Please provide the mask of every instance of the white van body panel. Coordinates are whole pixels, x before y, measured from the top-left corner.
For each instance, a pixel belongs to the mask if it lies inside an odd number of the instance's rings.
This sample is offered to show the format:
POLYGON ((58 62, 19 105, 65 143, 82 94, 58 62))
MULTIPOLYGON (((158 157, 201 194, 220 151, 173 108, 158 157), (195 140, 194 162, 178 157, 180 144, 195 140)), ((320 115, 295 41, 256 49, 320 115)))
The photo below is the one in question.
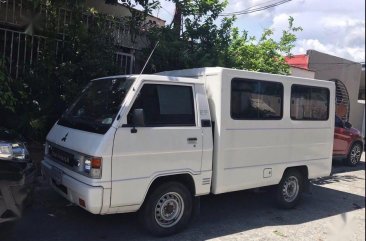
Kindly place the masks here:
POLYGON ((214 139, 212 192, 215 194, 277 184, 279 183, 286 168, 294 166, 307 166, 309 178, 319 177, 329 175, 331 171, 334 124, 334 116, 330 113, 335 113, 335 101, 330 101, 329 111, 330 115, 327 121, 306 121, 290 120, 290 103, 291 85, 298 84, 330 88, 330 100, 335 100, 333 82, 278 75, 222 68, 216 68, 204 68, 162 72, 161 75, 189 77, 201 79, 205 82, 212 118, 215 123, 214 139), (284 88, 283 107, 283 118, 279 120, 235 120, 230 117, 231 81, 234 78, 255 79, 282 83, 284 88), (264 177, 265 169, 270 169, 272 177, 264 177))

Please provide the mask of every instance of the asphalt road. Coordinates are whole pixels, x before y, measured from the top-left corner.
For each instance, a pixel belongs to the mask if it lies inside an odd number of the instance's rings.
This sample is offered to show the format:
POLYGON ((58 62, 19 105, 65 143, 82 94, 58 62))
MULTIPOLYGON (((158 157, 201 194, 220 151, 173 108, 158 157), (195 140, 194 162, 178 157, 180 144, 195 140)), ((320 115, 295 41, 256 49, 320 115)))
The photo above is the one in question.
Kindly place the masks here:
MULTIPOLYGON (((334 163, 332 176, 314 180, 310 193, 305 194, 299 206, 292 210, 280 210, 275 207, 270 192, 255 191, 251 190, 219 195, 212 195, 201 198, 201 213, 184 232, 171 237, 161 238, 159 240, 288 240, 310 240, 314 241, 329 240, 365 240, 365 155, 359 166, 353 168, 345 167, 339 163, 334 163)), ((37 188, 33 206, 27 210, 23 218, 16 222, 0 226, 0 241, 51 241, 66 240, 75 241, 82 240, 94 241, 146 240, 158 240, 143 232, 139 227, 136 214, 119 214, 102 216, 91 214, 78 207, 73 206, 53 191, 43 182, 37 188)))

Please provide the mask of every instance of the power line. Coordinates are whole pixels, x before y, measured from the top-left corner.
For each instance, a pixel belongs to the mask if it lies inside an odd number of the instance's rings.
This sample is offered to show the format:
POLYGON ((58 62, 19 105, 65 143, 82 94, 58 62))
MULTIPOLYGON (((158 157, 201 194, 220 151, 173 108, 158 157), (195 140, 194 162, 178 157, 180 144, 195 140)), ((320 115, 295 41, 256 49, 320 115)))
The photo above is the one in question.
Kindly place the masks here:
POLYGON ((223 13, 218 15, 221 16, 225 16, 240 15, 252 13, 265 10, 271 8, 281 5, 288 2, 293 1, 291 0, 283 0, 273 3, 271 3, 269 2, 274 2, 272 1, 274 0, 270 1, 255 5, 243 10, 229 13, 223 13), (268 4, 264 6, 260 6, 266 3, 269 3, 271 4, 268 4))
POLYGON ((250 7, 243 10, 233 12, 229 13, 221 13, 224 14, 234 14, 239 13, 245 11, 247 11, 256 7, 258 7, 262 5, 264 5, 271 2, 275 2, 279 0, 271 0, 269 1, 263 2, 256 5, 250 6, 250 7))

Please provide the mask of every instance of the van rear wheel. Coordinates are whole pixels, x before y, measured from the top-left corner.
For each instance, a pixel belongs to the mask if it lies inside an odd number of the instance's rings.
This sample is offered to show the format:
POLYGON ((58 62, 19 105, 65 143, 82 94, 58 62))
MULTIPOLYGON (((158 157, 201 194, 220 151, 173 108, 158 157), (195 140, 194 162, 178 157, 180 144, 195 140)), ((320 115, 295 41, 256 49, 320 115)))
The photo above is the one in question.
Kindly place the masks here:
POLYGON ((152 234, 158 236, 167 236, 178 232, 185 228, 190 220, 192 215, 192 211, 193 197, 190 191, 183 184, 176 182, 168 182, 170 183, 165 183, 159 186, 150 193, 144 203, 139 215, 140 220, 145 229, 152 234))
POLYGON ((294 169, 289 169, 291 170, 286 171, 283 176, 280 182, 277 186, 275 190, 275 194, 276 200, 277 203, 280 208, 290 209, 295 207, 299 201, 303 190, 304 177, 303 176, 298 170, 294 169))

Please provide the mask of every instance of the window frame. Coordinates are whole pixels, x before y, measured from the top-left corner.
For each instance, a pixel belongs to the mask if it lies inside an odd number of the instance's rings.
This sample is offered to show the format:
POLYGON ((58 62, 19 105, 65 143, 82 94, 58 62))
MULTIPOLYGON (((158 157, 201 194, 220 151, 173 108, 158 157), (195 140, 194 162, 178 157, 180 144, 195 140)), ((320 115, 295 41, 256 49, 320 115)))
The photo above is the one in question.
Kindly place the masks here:
POLYGON ((284 115, 284 86, 282 82, 272 81, 266 80, 252 79, 236 77, 234 78, 232 78, 230 84, 230 117, 234 120, 256 121, 267 121, 278 120, 282 120, 284 115), (232 106, 232 100, 233 86, 233 82, 236 80, 242 80, 252 82, 260 82, 267 83, 278 84, 280 85, 282 90, 281 101, 281 106, 280 117, 276 117, 263 119, 259 118, 252 118, 248 119, 244 118, 239 118, 233 117, 232 106))
POLYGON ((296 121, 318 121, 316 122, 323 121, 328 121, 330 116, 330 92, 329 88, 321 86, 317 86, 300 84, 291 84, 290 101, 290 116, 291 120, 296 121), (327 97, 328 95, 327 102, 327 118, 325 119, 296 119, 292 117, 291 112, 291 102, 292 100, 293 88, 296 86, 311 88, 320 89, 325 89, 327 92, 327 97))
POLYGON ((171 83, 151 81, 143 81, 139 87, 136 92, 137 93, 131 101, 130 107, 127 112, 126 117, 127 124, 122 125, 122 127, 132 127, 134 126, 130 124, 129 125, 127 116, 129 115, 141 91, 145 85, 157 85, 172 86, 189 87, 191 91, 191 95, 193 102, 192 101, 193 108, 194 122, 192 125, 172 124, 168 125, 164 124, 156 125, 157 124, 151 125, 147 125, 139 127, 137 128, 150 128, 157 127, 161 128, 163 127, 168 128, 177 127, 181 128, 188 127, 188 128, 193 127, 197 127, 198 123, 197 118, 198 118, 197 111, 197 104, 195 92, 195 88, 194 83, 171 83))

